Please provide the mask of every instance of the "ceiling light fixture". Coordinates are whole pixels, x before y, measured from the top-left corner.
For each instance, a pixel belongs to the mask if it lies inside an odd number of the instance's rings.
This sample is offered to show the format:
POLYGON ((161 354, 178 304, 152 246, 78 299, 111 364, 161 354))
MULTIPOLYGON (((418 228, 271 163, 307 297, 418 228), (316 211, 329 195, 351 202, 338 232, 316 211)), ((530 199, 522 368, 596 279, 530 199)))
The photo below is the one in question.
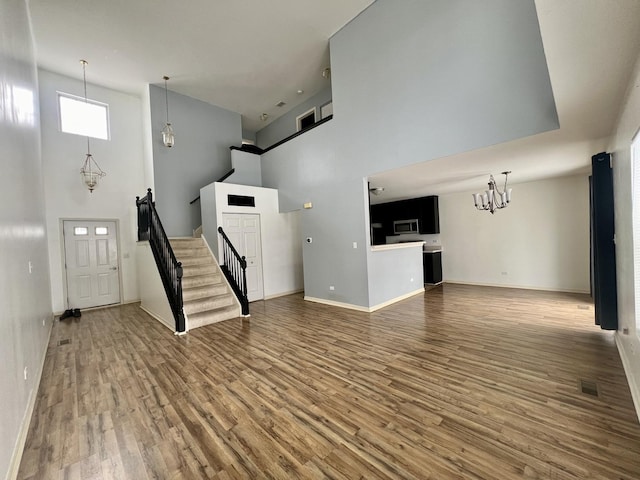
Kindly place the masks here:
POLYGON ((369 192, 374 195, 380 195, 385 190, 384 187, 371 187, 370 189, 369 187, 369 192))
POLYGON ((298 95, 300 95, 304 93, 304 90, 300 89, 298 89, 297 92, 298 95))
POLYGON ((167 75, 163 76, 165 87, 166 118, 166 122, 165 126, 162 131, 162 137, 164 146, 169 148, 174 146, 175 140, 175 135, 172 128, 171 124, 169 121, 168 91, 167 86, 167 82, 169 79, 167 75))
POLYGON ((490 177, 488 185, 489 189, 483 194, 471 194, 473 195, 475 207, 479 210, 483 211, 488 211, 493 214, 498 209, 506 208, 510 202, 512 189, 507 187, 508 174, 512 171, 506 171, 501 173, 505 176, 505 181, 503 191, 500 191, 492 175, 490 177))
POLYGON ((331 75, 331 69, 328 67, 322 71, 322 76, 326 79, 330 79, 331 75))
MULTIPOLYGON (((87 135, 87 152, 85 160, 80 172, 84 183, 90 192, 91 194, 98 185, 99 179, 107 174, 103 171, 102 171, 96 161, 92 157, 90 149, 90 139, 87 135)), ((85 60, 80 60, 83 70, 83 80, 85 104, 88 103, 86 77, 86 65, 89 63, 85 60)))
POLYGON ((266 122, 269 117, 270 116, 266 113, 262 113, 259 118, 260 118, 260 120, 264 122, 265 120, 266 122))

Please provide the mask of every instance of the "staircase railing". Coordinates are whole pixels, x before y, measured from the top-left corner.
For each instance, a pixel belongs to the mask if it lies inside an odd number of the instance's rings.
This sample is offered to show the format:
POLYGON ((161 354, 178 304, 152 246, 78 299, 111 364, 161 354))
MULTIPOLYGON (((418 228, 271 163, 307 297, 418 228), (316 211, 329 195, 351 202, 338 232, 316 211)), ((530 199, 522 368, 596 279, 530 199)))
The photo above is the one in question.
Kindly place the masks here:
POLYGON ((175 321, 176 333, 183 333, 186 329, 183 308, 182 283, 183 270, 181 262, 178 262, 168 239, 157 212, 153 200, 150 187, 145 198, 136 197, 136 203, 138 218, 138 241, 148 240, 150 244, 175 321))
POLYGON ((249 316, 249 304, 247 290, 246 270, 247 264, 245 256, 240 256, 235 248, 225 233, 222 227, 218 227, 218 232, 222 238, 223 254, 223 261, 220 266, 240 303, 243 316, 249 316))

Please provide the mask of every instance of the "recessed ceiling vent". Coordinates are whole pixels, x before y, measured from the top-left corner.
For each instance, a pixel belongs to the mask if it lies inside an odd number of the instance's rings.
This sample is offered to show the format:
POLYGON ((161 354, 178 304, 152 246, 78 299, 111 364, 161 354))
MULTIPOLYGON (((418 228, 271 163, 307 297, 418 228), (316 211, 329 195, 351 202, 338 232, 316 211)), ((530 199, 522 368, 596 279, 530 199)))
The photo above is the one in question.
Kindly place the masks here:
POLYGON ((286 102, 282 101, 281 101, 277 103, 276 106, 277 107, 282 107, 286 105, 286 102))

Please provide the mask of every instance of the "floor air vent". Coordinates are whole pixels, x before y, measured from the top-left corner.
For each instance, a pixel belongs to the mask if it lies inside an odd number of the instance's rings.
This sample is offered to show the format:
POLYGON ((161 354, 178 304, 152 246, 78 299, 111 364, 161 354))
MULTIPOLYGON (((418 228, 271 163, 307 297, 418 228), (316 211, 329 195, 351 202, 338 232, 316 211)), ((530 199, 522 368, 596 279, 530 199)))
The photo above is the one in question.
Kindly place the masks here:
POLYGON ((599 396, 598 388, 596 382, 582 379, 579 380, 580 391, 585 394, 597 397, 599 396))
POLYGON ((71 340, 69 339, 58 340, 58 346, 71 344, 71 340))

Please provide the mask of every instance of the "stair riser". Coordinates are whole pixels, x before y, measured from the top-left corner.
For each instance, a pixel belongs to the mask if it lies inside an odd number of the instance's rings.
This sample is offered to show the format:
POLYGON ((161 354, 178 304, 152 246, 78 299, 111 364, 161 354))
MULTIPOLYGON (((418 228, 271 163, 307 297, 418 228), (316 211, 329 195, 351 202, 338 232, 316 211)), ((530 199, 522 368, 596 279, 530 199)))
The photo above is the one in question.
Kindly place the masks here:
POLYGON ((192 248, 172 247, 177 258, 183 257, 204 256, 209 256, 209 250, 205 247, 192 248))
POLYGON ((189 315, 197 313, 219 309, 223 307, 228 306, 233 304, 233 299, 230 295, 226 295, 221 298, 214 300, 207 301, 203 301, 192 304, 185 303, 184 308, 185 312, 189 315))
POLYGON ((227 292, 227 287, 222 283, 217 284, 205 287, 194 287, 186 289, 183 288, 183 298, 184 302, 190 301, 213 296, 221 295, 227 292))
POLYGON ((187 266, 202 265, 216 265, 214 261, 210 256, 205 257, 202 256, 198 257, 175 257, 182 263, 183 267, 187 266))
POLYGON ((237 318, 240 316, 241 312, 239 306, 234 308, 228 308, 222 311, 205 314, 199 314, 192 318, 189 318, 189 329, 192 329, 226 320, 237 318))
POLYGON ((219 274, 216 266, 212 264, 210 265, 199 265, 183 266, 183 278, 186 277, 211 274, 219 274))
POLYGON ((201 286, 208 285, 221 284, 222 279, 220 274, 215 275, 207 275, 192 277, 186 277, 182 279, 183 290, 188 288, 201 286))

